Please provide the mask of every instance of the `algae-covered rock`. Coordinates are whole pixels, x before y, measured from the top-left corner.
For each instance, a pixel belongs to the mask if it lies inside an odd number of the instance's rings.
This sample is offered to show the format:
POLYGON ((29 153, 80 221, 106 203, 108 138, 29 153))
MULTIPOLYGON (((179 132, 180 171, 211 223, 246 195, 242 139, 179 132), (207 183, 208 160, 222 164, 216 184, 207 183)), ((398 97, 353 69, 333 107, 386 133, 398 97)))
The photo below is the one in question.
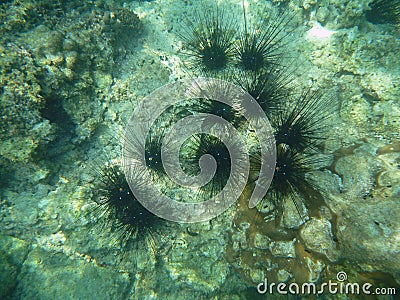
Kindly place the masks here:
POLYGON ((373 198, 368 198, 364 200, 352 201, 344 205, 338 201, 333 204, 338 204, 341 216, 338 221, 338 232, 337 236, 343 252, 343 257, 355 262, 360 266, 362 270, 367 272, 380 271, 392 274, 395 278, 399 278, 400 274, 400 242, 398 238, 400 234, 400 209, 398 203, 399 195, 395 195, 390 198, 383 198, 378 195, 373 198))
POLYGON ((32 26, 31 18, 30 14, 35 5, 29 1, 15 1, 16 3, 13 1, 1 1, 6 3, 0 3, 0 21, 2 25, 0 28, 0 36, 6 36, 11 33, 11 34, 16 33, 27 30, 32 26))
POLYGON ((293 241, 279 241, 273 242, 271 243, 269 248, 271 252, 274 257, 291 258, 295 258, 296 256, 295 247, 296 239, 291 240, 293 241))
POLYGON ((261 233, 256 233, 254 240, 254 247, 258 248, 259 249, 269 249, 269 246, 271 242, 271 240, 268 236, 260 234, 261 233))
POLYGON ((209 240, 204 243, 197 244, 196 247, 185 248, 175 246, 171 251, 171 262, 166 265, 170 278, 174 280, 176 286, 179 287, 191 286, 193 290, 201 292, 205 291, 210 292, 214 291, 225 282, 229 269, 223 258, 225 252, 220 241, 216 240, 209 240))
POLYGON ((103 18, 104 24, 103 31, 109 35, 114 46, 117 47, 123 47, 128 46, 131 41, 139 34, 142 28, 142 25, 138 16, 136 13, 126 8, 118 8, 110 12, 105 12, 103 18))
POLYGON ((0 235, 0 283, 1 281, 0 290, 0 298, 5 299, 9 298, 13 292, 17 283, 17 277, 25 260, 31 246, 26 242, 22 240, 12 237, 8 236, 0 235))
POLYGON ((281 269, 279 270, 278 270, 277 274, 277 278, 279 282, 287 282, 291 277, 292 279, 292 274, 286 270, 285 269, 281 269))
POLYGON ((61 254, 48 253, 39 248, 37 248, 30 252, 22 267, 20 274, 18 276, 18 283, 14 296, 19 299, 121 299, 126 299, 126 296, 129 291, 129 283, 130 279, 128 274, 100 267, 92 262, 87 262, 80 259, 71 258, 61 254))
POLYGON ((284 208, 283 213, 281 225, 286 228, 297 228, 303 224, 307 219, 308 218, 307 216, 308 212, 306 207, 303 201, 294 200, 289 197, 284 200, 284 205, 283 203, 284 208), (297 201, 296 203, 293 201, 297 201))
POLYGON ((373 154, 374 148, 367 144, 358 146, 360 148, 355 149, 353 154, 344 156, 338 159, 335 165, 335 171, 341 176, 344 190, 350 197, 361 198, 370 193, 374 185, 374 176, 382 169, 382 164, 376 159, 376 155, 373 154))
MULTIPOLYGON (((332 0, 328 1, 324 0, 320 1, 312 0, 291 0, 291 4, 302 8, 311 14, 311 19, 317 20, 322 23, 327 25, 332 28, 337 28, 350 27, 361 22, 366 10, 368 9, 368 0, 364 1, 354 0, 355 1, 341 0, 332 0)), ((274 0, 279 1, 281 0, 274 0)))
POLYGON ((112 55, 113 48, 110 38, 104 35, 102 30, 103 22, 100 16, 94 14, 85 18, 57 19, 57 23, 49 23, 46 18, 54 14, 54 5, 40 1, 40 3, 1 4, 0 17, 4 17, 9 27, 1 26, 5 31, 0 40, 0 66, 1 72, 0 111, 2 118, 0 129, 0 146, 3 166, 8 161, 25 163, 33 158, 45 158, 48 153, 41 153, 48 148, 62 146, 62 139, 66 139, 70 142, 79 142, 91 136, 101 120, 101 115, 104 110, 102 103, 107 96, 112 83, 113 60, 112 55), (29 25, 29 32, 11 22, 11 16, 1 16, 8 9, 17 10, 24 16, 20 21, 29 25), (39 12, 44 14, 42 19, 34 19, 39 12))
POLYGON ((308 278, 307 282, 316 282, 319 280, 321 272, 322 272, 326 265, 320 260, 314 260, 308 257, 305 257, 306 264, 309 271, 308 278))
MULTIPOLYGON (((313 217, 305 225, 289 198, 278 231, 261 217, 259 232, 254 229, 257 218, 251 217, 245 227, 241 221, 233 230, 231 219, 212 220, 206 229, 192 225, 171 231, 171 235, 161 237, 164 241, 151 259, 148 249, 128 250, 137 254, 117 257, 106 236, 95 235, 84 227, 80 209, 91 193, 76 198, 80 188, 91 189, 67 171, 71 165, 75 173, 80 173, 80 160, 97 157, 99 152, 110 153, 111 146, 104 147, 89 139, 107 127, 118 128, 125 112, 130 112, 140 97, 167 82, 188 75, 181 69, 184 62, 179 60, 180 43, 174 32, 181 21, 179 13, 196 6, 196 1, 140 1, 98 0, 86 2, 64 1, 31 1, 10 0, 0 4, 1 90, 2 130, 0 171, 17 183, 14 192, 6 191, 10 205, 1 205, 2 230, 34 240, 44 249, 35 249, 28 257, 18 278, 20 282, 15 297, 28 299, 65 298, 154 298, 187 299, 194 298, 243 299, 235 294, 245 290, 249 281, 252 289, 265 275, 283 281, 298 279, 299 267, 308 281, 317 282, 339 254, 335 251, 337 245, 342 254, 339 258, 361 265, 360 270, 389 272, 398 278, 398 211, 395 200, 398 196, 398 152, 385 153, 385 146, 394 145, 400 128, 398 102, 398 40, 391 28, 371 26, 363 16, 369 0, 321 0, 273 0, 266 3, 281 3, 281 9, 297 12, 293 20, 305 27, 291 33, 289 38, 297 39, 295 61, 299 68, 292 74, 299 87, 321 80, 340 91, 336 99, 343 124, 335 128, 328 148, 337 149, 335 161, 329 169, 316 176, 327 195, 330 217, 314 216, 315 211, 301 206, 302 213, 313 217), (334 33, 329 41, 312 44, 301 38, 317 22, 334 33), (97 254, 96 260, 89 262, 66 256, 74 252, 77 247, 82 253, 97 254), (377 142, 370 137, 381 139, 379 156, 369 147, 354 151, 359 145, 377 142), (137 270, 132 279, 126 273, 114 271, 118 261, 122 269, 137 270), (95 261, 113 267, 104 268, 96 265, 95 261), (141 32, 147 33, 145 37, 137 36, 141 32), (333 240, 333 230, 339 241, 333 240), (298 240, 298 226, 302 226, 298 240), (30 187, 35 193, 26 192, 30 187)), ((263 1, 248 1, 248 15, 255 24, 270 14, 263 1)), ((4 262, 14 283, 18 272, 4 262)), ((236 4, 232 10, 239 12, 237 22, 242 21, 242 9, 236 4)), ((263 213, 274 213, 274 204, 264 208, 263 213)), ((258 295, 247 293, 247 299, 253 299, 258 295)))
MULTIPOLYGON (((332 183, 336 180, 336 187, 326 191, 326 199, 328 207, 337 217, 335 235, 339 252, 338 259, 347 259, 357 268, 367 272, 382 271, 398 278, 400 267, 399 255, 400 251, 400 242, 397 237, 400 233, 400 211, 398 203, 400 193, 399 186, 400 178, 397 167, 398 161, 398 153, 396 143, 379 147, 371 142, 369 143, 361 143, 347 150, 344 156, 338 159, 334 169, 342 180, 338 181, 336 175, 325 173, 319 175, 321 182, 332 183)), ((325 254, 330 249, 335 249, 330 233, 328 221, 314 221, 314 225, 321 229, 317 231, 316 237, 306 231, 301 232, 303 238, 309 235, 309 240, 305 245, 320 248, 319 252, 325 248, 325 254), (326 238, 321 240, 319 234, 324 232, 326 238), (328 246, 322 248, 316 244, 328 246)))
POLYGON ((333 236, 331 228, 331 224, 328 220, 324 219, 317 219, 313 218, 304 224, 300 231, 301 237, 305 243, 306 247, 307 247, 311 250, 325 255, 329 260, 335 262, 338 258, 340 253, 337 249, 337 246, 333 236))
POLYGON ((26 161, 34 150, 36 149, 43 138, 48 137, 51 132, 49 124, 43 121, 40 114, 40 110, 44 105, 44 99, 41 94, 42 89, 37 78, 41 71, 41 67, 36 64, 33 53, 29 48, 16 44, 9 44, 5 46, 0 43, 0 65, 1 73, 0 112, 2 119, 0 127, 0 152, 2 157, 14 161, 26 161))
POLYGON ((112 82, 111 76, 113 64, 112 54, 112 47, 109 39, 101 37, 101 29, 97 27, 86 29, 87 22, 101 22, 97 19, 93 18, 86 21, 77 21, 73 23, 60 25, 55 31, 43 26, 35 28, 34 33, 27 36, 26 41, 35 52, 37 64, 43 68, 39 78, 42 89, 42 94, 46 101, 47 112, 44 116, 52 122, 57 124, 57 127, 71 132, 75 140, 80 141, 89 137, 96 128, 100 120, 99 117, 103 111, 101 103, 107 94, 112 82))
POLYGON ((400 234, 400 207, 398 204, 399 194, 396 194, 391 197, 385 198, 378 194, 372 198, 370 197, 364 199, 346 198, 338 196, 332 197, 329 202, 330 207, 339 217, 337 227, 337 237, 342 253, 341 257, 346 258, 358 265, 364 271, 370 272, 379 271, 392 274, 396 278, 400 278, 400 241, 398 238, 400 234))

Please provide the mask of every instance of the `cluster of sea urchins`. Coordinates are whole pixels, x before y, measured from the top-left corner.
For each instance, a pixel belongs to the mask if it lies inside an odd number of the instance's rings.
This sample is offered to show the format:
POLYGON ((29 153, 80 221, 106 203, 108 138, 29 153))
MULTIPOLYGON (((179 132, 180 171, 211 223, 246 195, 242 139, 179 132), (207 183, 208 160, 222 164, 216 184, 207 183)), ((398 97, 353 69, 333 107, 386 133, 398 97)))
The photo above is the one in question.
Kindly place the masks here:
MULTIPOLYGON (((292 74, 284 64, 284 54, 288 52, 287 37, 293 31, 288 27, 294 15, 286 13, 277 14, 266 23, 258 25, 248 24, 245 10, 239 27, 235 18, 224 10, 215 6, 196 17, 195 21, 187 22, 180 33, 185 53, 186 65, 195 76, 206 74, 229 81, 239 86, 254 98, 268 117, 274 130, 277 150, 277 159, 273 181, 266 197, 273 201, 276 211, 282 211, 284 199, 289 198, 293 200, 297 209, 309 191, 317 187, 306 178, 306 174, 316 169, 316 165, 320 160, 318 155, 323 149, 328 118, 333 114, 334 106, 330 97, 325 97, 322 92, 308 88, 299 95, 294 95, 291 85, 292 74)), ((149 212, 139 203, 131 192, 124 176, 119 167, 114 165, 108 165, 99 172, 101 185, 98 191, 97 204, 107 212, 111 225, 123 233, 124 239, 145 234, 161 222, 159 218, 149 212)), ((161 145, 166 132, 165 128, 179 118, 200 112, 212 114, 222 118, 244 131, 249 129, 239 107, 235 108, 217 101, 201 97, 192 101, 170 109, 154 123, 144 146, 146 164, 153 180, 170 184, 161 161, 161 145)), ((180 160, 184 171, 191 175, 196 175, 199 171, 198 159, 206 154, 213 156, 217 163, 217 168, 214 178, 204 186, 198 189, 198 195, 201 200, 212 197, 221 191, 228 180, 231 169, 231 158, 226 146, 215 136, 208 134, 198 134, 193 136, 183 145, 180 160)), ((258 173, 260 166, 260 152, 256 146, 250 154, 251 172, 258 173)), ((229 88, 222 85, 216 87, 222 95, 229 92, 229 88)))
MULTIPOLYGON (((300 207, 310 192, 318 188, 316 184, 306 178, 308 173, 319 168, 323 160, 319 154, 324 150, 324 142, 327 138, 328 120, 334 113, 335 107, 332 97, 310 87, 298 95, 293 92, 292 83, 293 72, 284 62, 288 60, 285 53, 290 53, 288 38, 293 31, 291 25, 294 14, 284 12, 276 14, 267 21, 260 24, 248 24, 245 7, 239 20, 223 9, 215 7, 196 16, 195 21, 188 21, 180 34, 183 44, 183 51, 187 59, 186 66, 195 76, 211 76, 229 81, 239 86, 246 91, 256 100, 267 116, 274 130, 277 158, 273 181, 266 197, 273 201, 275 212, 282 212, 284 200, 289 197, 294 203, 301 217, 303 217, 300 207)), ((228 107, 221 102, 204 99, 201 105, 202 111, 220 116, 236 126, 241 126, 243 120, 239 108, 228 107)), ((229 152, 217 149, 221 148, 220 144, 207 140, 202 144, 203 137, 196 139, 197 153, 219 154, 214 158, 224 161, 229 161, 229 152)), ((212 192, 220 190, 221 181, 226 180, 225 172, 230 172, 230 164, 219 164, 221 169, 215 182, 217 186, 211 188, 212 192)), ((260 170, 260 152, 256 150, 250 153, 252 173, 260 170)))

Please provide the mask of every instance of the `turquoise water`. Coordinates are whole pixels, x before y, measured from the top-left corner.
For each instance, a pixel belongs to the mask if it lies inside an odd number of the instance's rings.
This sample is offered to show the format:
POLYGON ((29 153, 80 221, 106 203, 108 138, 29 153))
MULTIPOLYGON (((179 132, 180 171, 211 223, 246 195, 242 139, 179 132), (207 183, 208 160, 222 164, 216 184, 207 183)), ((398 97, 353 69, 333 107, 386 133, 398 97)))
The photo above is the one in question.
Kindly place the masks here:
MULTIPOLYGON (((0 4, 1 129, 0 134, 0 221, 1 299, 254 299, 287 297, 274 288, 273 295, 258 293, 264 282, 292 284, 340 282, 372 285, 369 291, 388 295, 373 295, 371 299, 391 299, 395 287, 399 293, 400 264, 399 155, 400 110, 399 3, 392 0, 392 7, 375 7, 370 0, 334 1, 288 0, 284 1, 195 1, 156 0, 152 1, 90 1, 85 3, 70 1, 5 1, 0 4), (148 183, 178 202, 198 202, 213 196, 226 185, 231 165, 226 149, 213 139, 195 136, 182 145, 182 169, 192 176, 200 172, 197 162, 202 155, 211 154, 217 158, 217 178, 205 187, 176 187, 159 167, 159 138, 181 118, 201 113, 210 113, 229 121, 244 138, 251 163, 244 190, 236 193, 237 180, 233 186, 237 198, 227 210, 213 218, 194 223, 179 223, 160 219, 149 213, 134 198, 120 166, 133 152, 122 154, 126 126, 145 96, 148 107, 160 108, 165 102, 159 97, 153 100, 148 95, 164 85, 196 77, 213 77, 233 83, 251 94, 271 123, 278 162, 271 165, 275 174, 265 199, 255 208, 249 209, 248 202, 256 183, 264 187, 268 184, 257 180, 260 167, 259 142, 258 128, 238 117, 245 110, 228 85, 206 86, 219 98, 233 97, 233 110, 227 106, 206 101, 202 95, 189 103, 182 101, 159 118, 148 141, 156 149, 146 148, 145 163, 150 170, 150 177, 135 169, 128 182, 140 187, 148 183), (244 61, 246 46, 261 40, 268 51, 244 61), (206 52, 210 40, 223 45, 226 53, 206 52), (255 88, 256 79, 265 89, 255 88), (220 40, 212 39, 216 31, 220 40)), ((199 119, 203 128, 216 135, 226 130, 199 119)), ((325 298, 347 299, 346 293, 336 294, 325 289, 325 298)), ((174 96, 175 90, 166 90, 165 97, 174 96)), ((239 147, 233 142, 232 152, 239 147)))

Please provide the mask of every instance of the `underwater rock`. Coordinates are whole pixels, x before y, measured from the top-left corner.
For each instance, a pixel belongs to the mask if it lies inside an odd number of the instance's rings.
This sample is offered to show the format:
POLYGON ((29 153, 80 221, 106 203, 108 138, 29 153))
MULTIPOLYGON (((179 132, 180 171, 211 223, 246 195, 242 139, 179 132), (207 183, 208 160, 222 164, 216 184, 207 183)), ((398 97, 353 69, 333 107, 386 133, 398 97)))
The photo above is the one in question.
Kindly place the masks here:
POLYGON ((271 243, 269 248, 271 252, 274 257, 293 258, 297 257, 296 256, 295 247, 296 239, 291 240, 293 241, 279 241, 273 242, 271 243))
POLYGON ((282 221, 282 226, 286 228, 298 228, 306 221, 308 217, 303 217, 307 215, 308 211, 303 201, 298 201, 296 206, 293 200, 289 198, 286 198, 284 203, 284 207, 282 221))
POLYGON ((105 33, 109 34, 112 42, 115 47, 125 47, 129 45, 128 41, 132 40, 132 38, 137 36, 140 32, 142 28, 142 25, 138 16, 136 13, 126 8, 119 8, 112 12, 105 12, 103 18, 104 25, 103 30, 105 33))
POLYGON ((0 283, 1 281, 0 290, 0 298, 5 299, 9 298, 14 290, 17 283, 17 276, 20 271, 21 266, 26 258, 29 250, 30 246, 27 242, 13 237, 8 236, 0 235, 0 283))
POLYGON ((380 162, 376 159, 375 148, 368 144, 364 144, 355 149, 353 154, 346 155, 338 159, 335 165, 335 171, 342 177, 343 188, 348 196, 361 198, 370 193, 374 185, 374 176, 378 173, 382 166, 380 162))
POLYGON ((341 257, 346 258, 358 265, 361 270, 369 272, 380 271, 392 274, 396 279, 400 278, 400 241, 398 237, 400 236, 400 207, 398 204, 399 194, 396 194, 391 197, 385 198, 378 194, 373 197, 368 197, 364 199, 346 198, 336 195, 330 198, 329 206, 339 217, 337 225, 337 237, 342 253, 341 257))
POLYGON ((325 267, 325 264, 320 260, 315 260, 315 261, 308 257, 305 257, 307 268, 308 266, 309 271, 309 275, 308 282, 317 282, 320 277, 321 272, 322 272, 325 267))
MULTIPOLYGON (((1 210, 2 221, 5 226, 2 228, 2 232, 6 233, 11 235, 20 234, 24 227, 33 227, 38 221, 38 209, 37 205, 32 205, 34 196, 30 193, 23 192, 17 193, 9 191, 4 195, 7 199, 7 206, 2 203, 1 210)), ((30 169, 29 172, 33 172, 30 169)))
MULTIPOLYGON (((31 237, 38 235, 37 242, 50 245, 46 250, 34 250, 24 265, 17 296, 24 298, 53 298, 66 296, 87 297, 85 292, 98 291, 89 297, 189 299, 212 297, 220 299, 255 299, 255 294, 237 295, 230 294, 246 290, 248 282, 236 274, 244 272, 255 281, 266 271, 284 281, 291 274, 297 279, 296 266, 301 263, 310 282, 318 281, 322 271, 331 268, 311 255, 292 260, 298 247, 292 237, 255 234, 253 250, 251 243, 254 232, 242 227, 240 233, 232 235, 234 262, 227 263, 224 256, 232 223, 231 219, 207 223, 212 232, 196 229, 185 232, 185 228, 174 230, 172 236, 184 231, 185 242, 179 243, 168 235, 162 239, 173 240, 173 250, 165 245, 150 266, 146 260, 147 248, 138 255, 138 272, 131 277, 110 267, 106 270, 95 265, 50 252, 62 252, 78 246, 82 252, 98 252, 97 263, 105 261, 114 267, 118 259, 122 269, 132 271, 131 260, 117 257, 105 238, 79 228, 87 225, 80 219, 80 203, 89 198, 91 188, 83 185, 79 175, 67 176, 69 163, 79 173, 80 160, 103 159, 96 155, 101 152, 113 155, 113 146, 97 143, 97 133, 115 129, 124 124, 124 114, 130 111, 141 96, 167 82, 189 75, 181 70, 184 63, 177 59, 181 48, 174 33, 181 17, 178 12, 185 12, 192 16, 199 1, 155 1, 150 3, 114 1, 97 1, 74 5, 97 6, 91 15, 80 9, 52 9, 72 6, 65 1, 39 1, 35 3, 13 0, 1 4, 0 13, 1 55, 2 82, 6 83, 0 106, 8 109, 3 126, 9 126, 4 132, 12 132, 13 138, 1 141, 0 151, 8 163, 0 163, 1 171, 7 172, 10 164, 35 159, 42 166, 23 169, 16 173, 16 186, 27 188, 20 175, 30 176, 29 184, 42 190, 33 196, 18 189, 19 197, 11 193, 10 201, 15 203, 5 221, 5 230, 31 237), (75 136, 66 138, 78 151, 57 147, 64 153, 53 157, 32 157, 39 145, 41 150, 48 149, 47 145, 71 129, 75 136), (48 4, 47 12, 63 15, 56 22, 37 27, 40 23, 38 11, 29 8, 48 4), (141 25, 133 10, 136 6, 144 21, 146 36, 131 43, 130 35, 136 35, 129 23, 141 25), (69 178, 68 189, 60 189, 47 196, 48 183, 55 187, 60 185, 61 175, 69 178), (83 187, 89 191, 78 203, 71 194, 83 187), (73 126, 66 126, 56 135, 55 128, 67 121, 73 126), (262 258, 262 264, 243 264, 248 255, 250 262, 262 258), (65 120, 53 112, 64 111, 65 120), (64 154, 69 160, 54 162, 64 154), (48 176, 46 172, 54 172, 56 176, 48 176), (237 268, 230 274, 233 264, 237 268), (221 296, 225 288, 229 292, 221 296), (290 241, 271 241, 285 239, 290 241)), ((249 15, 253 23, 262 22, 269 11, 264 4, 280 3, 280 9, 297 11, 296 19, 301 32, 291 35, 296 41, 296 65, 301 66, 293 75, 295 83, 299 88, 313 82, 338 88, 341 126, 335 127, 330 149, 352 146, 366 137, 381 139, 381 143, 388 145, 398 136, 400 126, 398 104, 398 38, 387 27, 370 25, 363 16, 368 0, 331 0, 327 5, 315 0, 274 0, 270 1, 249 1, 249 15), (316 18, 325 28, 338 31, 325 46, 307 45, 301 36, 316 18)), ((378 158, 370 151, 350 155, 337 152, 336 170, 318 172, 329 177, 322 185, 324 192, 343 193, 338 198, 327 200, 333 216, 320 219, 313 219, 301 229, 308 247, 327 256, 325 246, 332 233, 331 223, 339 219, 338 236, 344 257, 365 270, 389 271, 399 278, 398 245, 399 228, 398 221, 399 212, 395 205, 398 198, 398 160, 393 153, 380 156, 393 156, 391 170, 384 171, 373 162, 378 158), (319 232, 313 241, 313 230, 319 232)), ((285 210, 281 226, 292 229, 301 226, 297 211, 292 207, 285 210)), ((274 211, 274 206, 263 207, 265 213, 274 211)), ((231 13, 238 10, 237 0, 231 13)), ((315 176, 319 183, 325 180, 315 176)))
POLYGON ((128 273, 117 271, 107 268, 100 267, 90 262, 65 256, 66 255, 46 252, 39 248, 37 248, 30 252, 27 258, 23 264, 21 272, 18 276, 18 284, 14 296, 20 299, 104 299, 125 299, 130 287, 128 273))
POLYGON ((261 233, 256 233, 254 240, 254 247, 258 248, 259 249, 269 249, 270 243, 271 243, 271 239, 268 236, 260 234, 261 233))
POLYGON ((263 281, 265 277, 265 272, 263 270, 259 269, 250 269, 250 277, 253 283, 258 283, 263 281))
POLYGON ((291 273, 284 269, 280 269, 277 273, 277 278, 279 282, 286 282, 291 278, 292 278, 293 275, 291 273))
POLYGON ((301 4, 303 8, 311 13, 311 18, 317 18, 318 21, 322 22, 332 28, 344 28, 353 26, 360 23, 365 11, 368 7, 368 1, 359 1, 337 0, 332 0, 327 3, 323 3, 319 1, 311 0, 302 0, 301 4))
POLYGON ((324 219, 319 219, 313 218, 305 223, 300 232, 301 237, 305 243, 305 246, 311 250, 325 255, 331 262, 335 262, 339 257, 339 252, 337 248, 336 242, 334 240, 331 228, 331 224, 328 220, 324 219))
POLYGON ((229 273, 229 267, 224 258, 224 242, 221 238, 216 236, 217 232, 210 232, 203 235, 190 239, 190 243, 183 239, 178 239, 172 247, 168 261, 165 264, 169 282, 172 279, 174 283, 173 288, 177 293, 179 289, 181 297, 184 290, 185 291, 188 286, 192 292, 200 293, 216 291, 225 281, 229 273))

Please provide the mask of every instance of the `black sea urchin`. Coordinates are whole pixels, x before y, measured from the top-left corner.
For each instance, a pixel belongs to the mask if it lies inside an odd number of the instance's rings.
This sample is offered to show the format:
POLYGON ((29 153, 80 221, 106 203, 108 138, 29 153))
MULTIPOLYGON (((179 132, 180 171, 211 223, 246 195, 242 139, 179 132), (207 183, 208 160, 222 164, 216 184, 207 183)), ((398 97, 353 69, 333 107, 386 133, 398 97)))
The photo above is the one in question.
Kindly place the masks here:
POLYGON ((293 17, 293 14, 281 13, 271 19, 268 23, 257 26, 248 26, 245 8, 243 8, 244 20, 244 27, 236 44, 235 50, 239 65, 245 70, 254 71, 258 71, 263 68, 272 66, 281 65, 281 60, 284 56, 286 50, 284 40, 290 32, 285 29, 293 17))
POLYGON ((180 159, 183 170, 190 175, 198 176, 200 172, 199 162, 202 157, 208 161, 207 165, 211 160, 215 160, 216 166, 215 174, 209 182, 199 188, 197 196, 197 200, 207 200, 217 195, 225 186, 229 180, 232 180, 233 187, 239 178, 240 174, 236 174, 232 173, 232 167, 231 160, 239 159, 234 152, 230 153, 228 149, 236 149, 235 139, 229 139, 226 145, 225 143, 215 136, 208 134, 197 134, 190 137, 184 146, 180 156, 180 159))
POLYGON ((126 247, 133 238, 135 242, 142 240, 164 220, 153 214, 143 207, 135 197, 131 191, 124 174, 119 164, 113 163, 109 163, 97 171, 98 178, 99 182, 96 189, 94 201, 99 205, 96 209, 100 211, 100 215, 104 215, 106 219, 105 225, 111 228, 114 238, 126 247))
POLYGON ((296 150, 301 151, 308 149, 317 150, 321 149, 323 143, 326 138, 324 133, 326 133, 329 125, 327 121, 333 115, 335 108, 332 97, 326 96, 322 93, 318 91, 311 91, 311 89, 307 89, 294 101, 292 108, 285 105, 279 109, 271 119, 271 123, 275 130, 275 138, 277 144, 285 144, 296 150))
MULTIPOLYGON (((289 196, 292 198, 294 194, 300 194, 304 197, 307 197, 307 192, 315 188, 315 185, 306 180, 306 174, 316 169, 315 166, 321 159, 316 156, 309 154, 301 154, 294 150, 280 143, 277 148, 277 158, 274 176, 271 186, 270 191, 274 200, 275 204, 279 203, 282 198, 289 196)), ((294 198, 294 202, 297 208, 298 206, 296 201, 294 198)))
POLYGON ((161 176, 165 174, 164 168, 162 162, 161 152, 162 142, 165 136, 162 130, 156 129, 155 130, 151 129, 148 136, 147 136, 145 148, 145 155, 146 165, 153 173, 155 175, 161 176))
POLYGON ((124 149, 124 154, 128 157, 141 157, 144 153, 145 164, 148 169, 150 174, 153 178, 151 179, 160 179, 166 176, 162 162, 161 151, 163 140, 165 136, 164 123, 159 121, 154 124, 147 133, 144 127, 137 132, 133 132, 129 131, 129 141, 125 136, 123 139, 125 144, 124 149), (148 134, 144 137, 145 132, 148 134))
POLYGON ((235 82, 253 97, 257 102, 269 118, 273 114, 280 105, 286 101, 291 90, 290 84, 291 78, 291 72, 287 72, 287 69, 272 68, 269 70, 262 70, 258 72, 245 72, 247 71, 238 72, 235 77, 235 82))
MULTIPOLYGON (((215 160, 217 165, 216 173, 210 182, 200 188, 200 195, 203 195, 207 198, 211 198, 223 189, 226 184, 231 172, 231 161, 229 152, 225 144, 220 140, 214 136, 206 134, 193 135, 187 144, 187 148, 184 155, 181 158, 184 170, 193 175, 198 175, 200 171, 199 165, 199 161, 202 156, 208 154, 212 156, 215 160)), ((212 159, 210 156, 206 159, 212 159)))
POLYGON ((191 60, 188 66, 195 69, 208 73, 209 72, 219 71, 225 68, 232 59, 233 55, 234 47, 235 31, 233 18, 228 18, 225 13, 226 12, 217 8, 215 11, 207 10, 202 13, 197 15, 195 22, 188 21, 183 32, 179 34, 183 41, 186 52, 186 54, 190 55, 191 60))
MULTIPOLYGON (((318 188, 317 184, 306 177, 308 173, 319 169, 326 160, 326 158, 310 153, 299 153, 296 149, 291 149, 288 145, 282 144, 277 145, 277 157, 274 176, 270 187, 266 196, 266 198, 271 199, 276 210, 275 213, 281 213, 283 209, 282 205, 285 199, 288 198, 292 200, 301 218, 304 217, 301 213, 299 201, 309 198, 310 193, 315 192, 318 188)), ((252 171, 259 170, 260 160, 259 152, 251 156, 252 171)))
POLYGON ((369 5, 372 10, 366 11, 366 17, 369 22, 376 24, 386 24, 384 23, 393 24, 400 24, 400 0, 374 0, 369 5))
MULTIPOLYGON (((205 113, 220 117, 220 118, 237 127, 239 127, 246 122, 245 118, 240 114, 240 101, 234 101, 242 95, 238 95, 232 88, 232 84, 224 80, 212 80, 201 86, 193 86, 190 92, 193 96, 193 105, 190 107, 197 113, 205 113)), ((204 118, 203 124, 203 128, 211 128, 214 122, 209 120, 208 118, 204 118)))

